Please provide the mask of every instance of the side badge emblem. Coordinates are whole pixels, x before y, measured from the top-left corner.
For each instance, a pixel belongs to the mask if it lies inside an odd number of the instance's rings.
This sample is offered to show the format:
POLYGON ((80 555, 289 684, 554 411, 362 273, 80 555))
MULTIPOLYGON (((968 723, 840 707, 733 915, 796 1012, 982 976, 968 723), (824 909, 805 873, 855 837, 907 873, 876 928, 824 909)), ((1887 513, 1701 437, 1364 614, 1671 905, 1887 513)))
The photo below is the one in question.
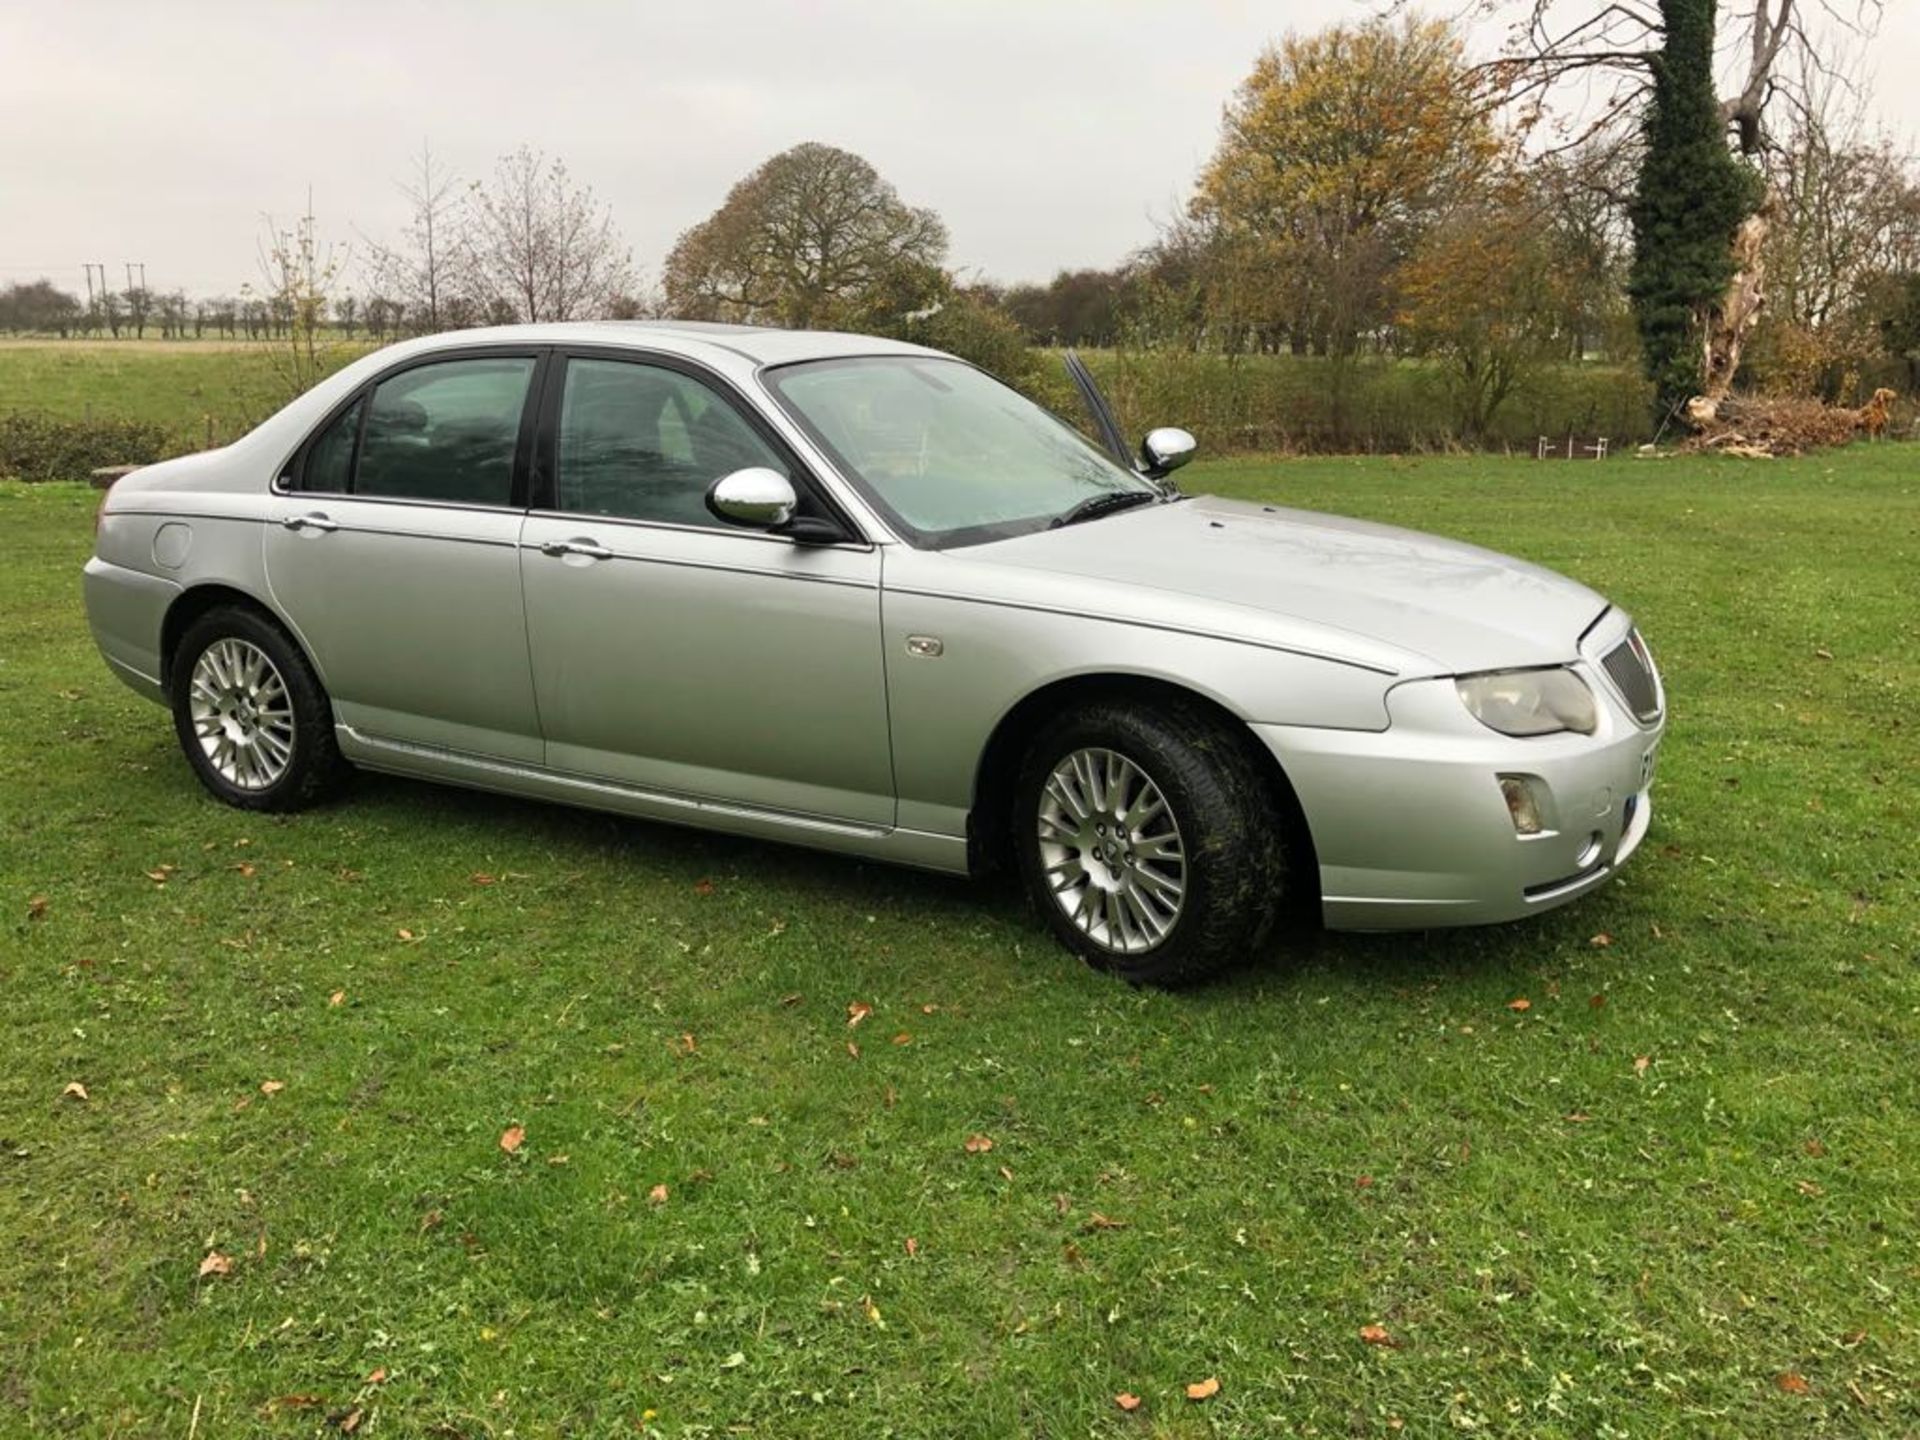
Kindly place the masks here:
POLYGON ((909 655, 927 658, 939 657, 943 653, 944 647, 943 641, 936 637, 920 635, 908 635, 905 647, 909 655))

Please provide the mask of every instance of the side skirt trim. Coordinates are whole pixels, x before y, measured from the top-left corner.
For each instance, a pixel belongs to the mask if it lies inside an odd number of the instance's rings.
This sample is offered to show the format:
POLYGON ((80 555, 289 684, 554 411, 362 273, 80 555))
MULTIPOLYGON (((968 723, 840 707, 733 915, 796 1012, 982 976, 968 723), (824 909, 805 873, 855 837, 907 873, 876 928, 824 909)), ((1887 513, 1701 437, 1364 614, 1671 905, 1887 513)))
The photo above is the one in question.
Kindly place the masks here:
POLYGON ((369 769, 574 804, 626 814, 855 854, 950 873, 967 873, 966 838, 905 829, 855 824, 822 817, 637 786, 366 733, 346 724, 335 724, 343 751, 351 761, 369 769))

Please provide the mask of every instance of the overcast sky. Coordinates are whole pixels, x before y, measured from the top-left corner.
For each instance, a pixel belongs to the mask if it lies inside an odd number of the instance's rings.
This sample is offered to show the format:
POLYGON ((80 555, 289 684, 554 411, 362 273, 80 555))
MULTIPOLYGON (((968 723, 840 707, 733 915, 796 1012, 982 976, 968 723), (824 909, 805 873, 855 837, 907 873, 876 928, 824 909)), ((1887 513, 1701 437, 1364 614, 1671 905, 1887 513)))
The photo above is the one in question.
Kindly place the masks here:
MULTIPOLYGON (((463 177, 485 176, 497 156, 523 142, 561 157, 608 202, 649 279, 679 232, 712 212, 733 182, 769 155, 802 140, 822 140, 866 155, 911 203, 937 208, 952 230, 951 262, 971 275, 1042 280, 1061 267, 1110 264, 1153 237, 1155 222, 1176 210, 1216 138, 1221 107, 1263 45, 1281 31, 1369 13, 1362 0, 803 0, 634 0, 630 3, 422 3, 418 0, 169 0, 165 3, 0 0, 0 284, 45 274, 80 292, 83 261, 143 262, 152 288, 229 293, 257 275, 255 244, 264 211, 289 220, 311 190, 324 235, 390 238, 406 218, 396 187, 424 139, 463 177)), ((1900 137, 1920 133, 1920 0, 1892 0, 1876 53, 1875 109, 1900 137)))

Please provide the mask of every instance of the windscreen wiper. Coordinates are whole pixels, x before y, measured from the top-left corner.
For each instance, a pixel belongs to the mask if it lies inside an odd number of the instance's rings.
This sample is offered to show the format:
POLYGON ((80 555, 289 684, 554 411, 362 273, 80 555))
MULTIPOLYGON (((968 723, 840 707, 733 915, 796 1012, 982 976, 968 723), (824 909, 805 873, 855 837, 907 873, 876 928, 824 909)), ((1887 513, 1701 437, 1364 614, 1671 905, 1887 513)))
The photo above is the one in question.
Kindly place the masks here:
POLYGON ((1108 491, 1088 497, 1054 518, 1048 528, 1059 528, 1137 505, 1154 503, 1166 497, 1154 491, 1108 491))

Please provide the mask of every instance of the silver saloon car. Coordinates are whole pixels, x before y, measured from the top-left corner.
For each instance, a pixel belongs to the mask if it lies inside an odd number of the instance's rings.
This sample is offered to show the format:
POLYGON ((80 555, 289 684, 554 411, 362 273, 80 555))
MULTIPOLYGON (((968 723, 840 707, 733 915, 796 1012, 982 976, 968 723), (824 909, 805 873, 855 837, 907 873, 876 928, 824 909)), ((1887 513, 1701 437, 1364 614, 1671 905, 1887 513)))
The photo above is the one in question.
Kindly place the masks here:
POLYGON ((925 348, 868 337, 685 323, 579 323, 464 332, 393 345, 346 367, 229 447, 148 467, 117 483, 104 501, 84 596, 105 661, 131 687, 170 708, 186 760, 217 798, 250 810, 290 810, 325 797, 356 766, 957 872, 1012 865, 1056 936, 1090 962, 1137 981, 1178 982, 1245 956, 1281 918, 1375 931, 1508 921, 1602 886, 1644 838, 1665 697, 1650 654, 1629 616, 1577 582, 1483 549, 1357 520, 1181 493, 1167 477, 1193 450, 1185 431, 1155 430, 1134 454, 1081 369, 1100 445, 971 365, 925 348))

